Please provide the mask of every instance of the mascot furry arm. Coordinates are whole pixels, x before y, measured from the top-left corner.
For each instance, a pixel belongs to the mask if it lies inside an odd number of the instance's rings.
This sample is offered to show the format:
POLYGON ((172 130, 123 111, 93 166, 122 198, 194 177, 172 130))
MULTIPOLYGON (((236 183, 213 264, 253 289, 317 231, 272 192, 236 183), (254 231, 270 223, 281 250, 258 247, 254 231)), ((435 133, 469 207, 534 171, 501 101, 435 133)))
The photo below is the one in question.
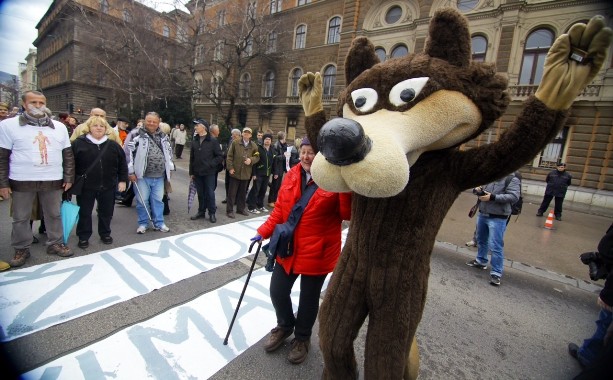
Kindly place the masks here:
POLYGON ((504 113, 509 102, 506 79, 496 73, 493 65, 471 61, 470 35, 466 19, 457 11, 451 8, 438 10, 429 24, 429 39, 424 52, 380 63, 370 42, 362 37, 355 39, 345 61, 346 88, 339 97, 338 108, 343 117, 327 121, 321 104, 321 74, 306 73, 299 82, 301 99, 306 116, 307 135, 318 152, 311 169, 314 180, 325 190, 341 192, 353 191, 352 219, 347 240, 333 275, 320 311, 320 343, 325 363, 323 377, 330 379, 355 379, 357 374, 353 343, 365 318, 369 316, 364 365, 366 379, 416 378, 418 371, 418 357, 414 335, 421 318, 426 298, 430 256, 438 230, 449 208, 462 190, 495 180, 527 163, 554 137, 565 122, 567 111, 576 97, 600 70, 613 34, 599 15, 586 24, 579 24, 557 39, 546 58, 544 74, 536 95, 529 98, 513 126, 495 143, 462 152, 458 146, 480 134, 504 113))

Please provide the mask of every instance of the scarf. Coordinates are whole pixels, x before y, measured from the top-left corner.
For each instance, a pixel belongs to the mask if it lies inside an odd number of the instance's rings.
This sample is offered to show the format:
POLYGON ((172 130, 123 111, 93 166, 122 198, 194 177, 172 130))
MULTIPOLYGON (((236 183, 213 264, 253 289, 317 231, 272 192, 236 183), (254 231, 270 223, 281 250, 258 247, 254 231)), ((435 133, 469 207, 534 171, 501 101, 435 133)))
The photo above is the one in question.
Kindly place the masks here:
POLYGON ((108 138, 106 134, 100 139, 99 140, 95 138, 89 133, 86 136, 87 139, 93 143, 97 145, 99 145, 103 143, 108 140, 108 138))
POLYGON ((26 111, 19 115, 19 126, 30 125, 42 127, 49 127, 54 129, 55 127, 50 117, 51 112, 48 108, 44 107, 43 109, 45 116, 38 118, 32 116, 26 111))

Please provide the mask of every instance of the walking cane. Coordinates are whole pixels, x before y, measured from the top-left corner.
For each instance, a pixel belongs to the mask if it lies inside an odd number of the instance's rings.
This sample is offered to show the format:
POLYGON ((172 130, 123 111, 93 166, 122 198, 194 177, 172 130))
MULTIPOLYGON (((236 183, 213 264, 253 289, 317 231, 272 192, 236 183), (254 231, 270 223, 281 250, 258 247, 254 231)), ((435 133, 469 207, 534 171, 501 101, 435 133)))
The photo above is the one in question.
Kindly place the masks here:
POLYGON ((153 222, 152 219, 152 218, 147 206, 147 203, 145 202, 140 190, 136 182, 133 182, 134 186, 136 189, 139 196, 148 216, 150 221, 153 222))
POLYGON ((262 243, 260 239, 259 241, 253 241, 250 246, 248 252, 251 253, 253 247, 256 242, 258 243, 258 247, 254 256, 251 267, 248 274, 241 294, 239 298, 237 306, 230 324, 227 333, 223 342, 224 346, 228 344, 228 339, 234 323, 241 304, 242 300, 250 279, 252 273, 259 254, 262 243))

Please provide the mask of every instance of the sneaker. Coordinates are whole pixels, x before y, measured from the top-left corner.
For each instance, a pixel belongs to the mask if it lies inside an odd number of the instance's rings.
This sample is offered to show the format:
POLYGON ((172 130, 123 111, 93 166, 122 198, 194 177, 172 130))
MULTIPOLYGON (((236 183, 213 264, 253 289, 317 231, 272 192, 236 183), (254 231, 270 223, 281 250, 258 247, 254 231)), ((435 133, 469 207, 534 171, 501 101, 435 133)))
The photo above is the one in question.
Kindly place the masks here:
POLYGON ((88 248, 89 244, 88 240, 79 240, 78 243, 78 247, 84 249, 88 248))
POLYGON ((542 217, 543 215, 543 213, 541 212, 537 212, 536 216, 538 217, 542 217))
POLYGON ((474 260, 467 262, 466 265, 479 269, 483 269, 483 270, 487 269, 487 265, 481 264, 476 260, 474 260))
POLYGON ((268 212, 269 210, 264 207, 259 207, 261 208, 257 208, 257 211, 262 212, 268 212))
POLYGON ((555 219, 558 221, 562 221, 562 220, 561 216, 555 216, 555 219))
POLYGON ((476 247, 477 245, 477 243, 473 240, 470 241, 465 243, 466 246, 469 247, 476 247))
POLYGON ((501 282, 501 278, 499 276, 495 275, 491 275, 490 278, 490 284, 494 285, 495 286, 499 286, 501 282))
POLYGON ((147 228, 146 226, 139 226, 136 231, 137 234, 144 234, 146 232, 147 228))
POLYGON ((259 213, 261 212, 256 209, 249 209, 248 211, 251 213, 256 214, 261 214, 259 213))
POLYGON ((100 238, 103 244, 109 245, 113 243, 113 238, 110 236, 104 236, 100 238))
POLYGON ((307 357, 310 345, 310 340, 302 341, 295 339, 293 339, 291 343, 291 349, 288 355, 288 360, 293 364, 299 364, 303 362, 307 357))
POLYGON ((293 332, 293 329, 288 330, 284 330, 277 326, 271 330, 270 334, 265 344, 264 343, 264 348, 266 352, 272 352, 278 349, 284 342, 293 332))
POLYGON ((169 227, 168 227, 164 224, 160 225, 162 226, 156 227, 155 226, 155 230, 160 232, 164 232, 165 233, 170 231, 169 227))
POLYGON ((15 254, 13 259, 9 261, 9 265, 12 267, 19 267, 25 264, 26 260, 26 259, 30 257, 30 252, 28 248, 24 248, 20 249, 15 249, 15 254))
POLYGON ((73 255, 73 254, 70 250, 65 244, 61 243, 57 243, 51 245, 47 247, 47 254, 55 254, 61 257, 69 257, 73 255))

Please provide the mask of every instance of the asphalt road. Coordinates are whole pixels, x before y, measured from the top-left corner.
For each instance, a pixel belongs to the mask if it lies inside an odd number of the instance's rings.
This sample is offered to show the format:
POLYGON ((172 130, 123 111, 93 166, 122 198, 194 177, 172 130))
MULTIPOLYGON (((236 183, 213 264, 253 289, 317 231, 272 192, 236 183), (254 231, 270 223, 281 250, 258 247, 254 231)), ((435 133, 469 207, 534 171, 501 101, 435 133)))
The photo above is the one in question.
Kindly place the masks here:
MULTIPOLYGON (((440 233, 442 244, 437 244, 433 252, 427 304, 417 335, 421 354, 421 379, 455 378, 460 379, 492 378, 527 379, 570 379, 580 371, 579 366, 566 352, 567 342, 579 342, 592 333, 598 309, 595 303, 597 289, 583 281, 566 281, 567 276, 544 275, 508 263, 502 286, 497 288, 489 285, 487 272, 467 267, 465 263, 475 252, 460 247, 475 223, 462 217, 463 204, 450 212, 440 233), (454 223, 462 224, 462 228, 456 228, 454 223)), ((245 274, 248 270, 248 261, 238 260, 147 294, 27 336, 2 344, 2 349, 10 353, 19 372, 25 372, 82 347, 98 341, 128 326, 141 322, 219 287, 245 274)), ((285 360, 289 347, 285 346, 273 354, 265 354, 260 341, 214 375, 213 379, 316 379, 320 377, 323 363, 318 347, 316 324, 311 351, 305 363, 296 367, 285 360)), ((206 220, 191 221, 187 213, 186 198, 188 183, 185 158, 173 176, 173 192, 170 203, 171 212, 165 223, 172 229, 168 234, 179 234, 213 226, 206 220)), ((113 221, 114 248, 166 236, 156 231, 136 236, 136 214, 134 208, 117 207, 113 221)), ((591 250, 612 219, 608 217, 585 216, 584 229, 573 230, 582 250, 591 250)), ((0 259, 9 260, 12 255, 7 200, 0 204, 0 259)), ((517 239, 524 242, 510 244, 509 251, 516 245, 527 244, 535 251, 548 242, 566 239, 568 234, 561 234, 529 244, 530 235, 518 232, 517 239)), ((44 245, 34 245, 26 267, 62 259, 44 254, 44 245)), ((77 256, 108 249, 93 237, 87 250, 77 249, 74 234, 69 243, 77 256)), ((225 217, 225 205, 221 205, 224 189, 221 175, 217 191, 218 225, 235 221, 225 217)), ((360 364, 366 327, 354 343, 360 364)), ((522 215, 527 227, 538 228, 544 220, 522 215)), ((587 267, 570 263, 578 268, 577 273, 587 273, 587 267)), ((459 202, 470 203, 472 198, 460 197, 459 202)), ((575 245, 566 254, 576 256, 575 245)), ((273 327, 276 321, 260 321, 273 327)), ((566 274, 562 266, 554 272, 566 274)), ((569 211, 566 218, 570 221, 573 214, 569 211)), ((541 230, 532 233, 543 236, 541 230)))

